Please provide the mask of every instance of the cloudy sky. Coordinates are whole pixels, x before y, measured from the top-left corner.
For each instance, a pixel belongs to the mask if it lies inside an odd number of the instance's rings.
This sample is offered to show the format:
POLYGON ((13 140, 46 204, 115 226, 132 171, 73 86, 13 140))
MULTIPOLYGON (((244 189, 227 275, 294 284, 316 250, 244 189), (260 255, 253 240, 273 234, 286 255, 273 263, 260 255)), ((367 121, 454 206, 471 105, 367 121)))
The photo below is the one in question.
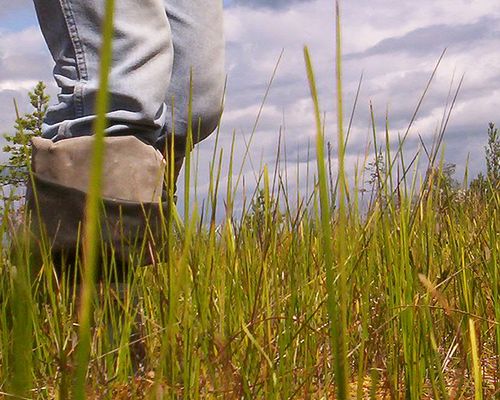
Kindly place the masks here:
MULTIPOLYGON (((489 121, 500 123, 500 8, 496 0, 353 0, 342 3, 345 115, 349 117, 361 73, 363 79, 346 161, 352 171, 356 162, 361 162, 370 141, 369 104, 373 104, 378 128, 382 133, 386 111, 389 117, 391 139, 397 141, 398 134, 404 133, 434 67, 444 49, 446 53, 410 133, 406 151, 410 155, 418 150, 420 136, 430 147, 443 116, 450 94, 464 75, 463 85, 449 123, 445 139, 445 161, 456 163, 459 179, 463 173, 466 158, 470 155, 470 173, 474 175, 484 168, 483 147, 486 141, 486 128, 489 121)), ((305 172, 315 170, 314 150, 308 146, 314 139, 313 115, 303 58, 303 45, 309 45, 316 73, 322 110, 326 113, 326 136, 335 148, 336 124, 334 66, 334 0, 227 0, 225 11, 228 87, 225 112, 222 123, 220 144, 224 151, 222 176, 226 175, 232 132, 236 134, 235 156, 237 166, 241 164, 267 86, 282 49, 283 55, 249 150, 243 170, 247 192, 255 183, 255 176, 261 165, 275 163, 279 131, 283 132, 288 163, 280 168, 287 173, 292 191, 297 184, 304 191, 306 185, 305 172)), ((51 95, 57 94, 51 79, 51 61, 37 26, 32 4, 27 0, 17 0, 3 4, 0 10, 0 132, 9 132, 13 124, 12 98, 16 98, 26 111, 26 93, 39 80, 47 81, 51 95)), ((208 166, 215 141, 210 137, 198 147, 199 165, 198 189, 201 197, 208 188, 208 166)))

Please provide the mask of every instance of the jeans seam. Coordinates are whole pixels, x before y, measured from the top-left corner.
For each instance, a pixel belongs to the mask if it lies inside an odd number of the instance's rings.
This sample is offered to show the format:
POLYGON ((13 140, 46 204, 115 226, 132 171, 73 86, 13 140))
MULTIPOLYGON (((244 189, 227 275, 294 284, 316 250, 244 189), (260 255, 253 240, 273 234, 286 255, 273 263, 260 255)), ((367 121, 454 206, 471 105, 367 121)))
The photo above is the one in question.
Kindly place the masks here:
POLYGON ((76 66, 78 75, 78 82, 75 84, 74 91, 75 117, 81 117, 85 115, 85 111, 83 99, 83 94, 84 82, 88 80, 88 73, 85 55, 81 38, 80 38, 75 19, 74 14, 69 1, 67 0, 59 0, 66 23, 68 32, 73 48, 75 55, 76 66))

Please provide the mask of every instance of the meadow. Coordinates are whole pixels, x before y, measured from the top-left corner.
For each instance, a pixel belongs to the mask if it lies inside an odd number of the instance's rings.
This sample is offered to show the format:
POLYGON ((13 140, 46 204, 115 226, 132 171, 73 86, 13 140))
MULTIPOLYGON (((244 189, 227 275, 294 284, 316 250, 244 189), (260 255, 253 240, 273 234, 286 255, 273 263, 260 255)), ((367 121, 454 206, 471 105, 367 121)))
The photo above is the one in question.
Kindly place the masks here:
POLYGON ((350 127, 343 124, 340 23, 337 17, 338 134, 334 155, 325 154, 324 129, 312 62, 306 47, 303 53, 315 110, 317 170, 309 172, 314 189, 309 193, 289 192, 278 145, 276 163, 256 172, 260 185, 244 199, 235 198, 241 183, 238 161, 228 154, 229 178, 221 180, 222 152, 215 146, 210 167, 210 194, 204 203, 190 203, 196 160, 187 153, 183 213, 176 213, 172 188, 169 195, 172 212, 165 214, 162 243, 137 248, 152 254, 153 264, 131 269, 121 284, 113 282, 116 266, 112 254, 103 255, 102 275, 96 280, 96 268, 101 247, 98 231, 100 174, 107 93, 112 13, 110 0, 102 64, 94 170, 82 240, 85 257, 78 265, 82 280, 77 282, 74 274, 55 275, 49 244, 29 236, 29 220, 14 229, 12 221, 19 219, 15 206, 5 203, 0 228, 1 244, 0 281, 0 397, 7 399, 133 398, 234 399, 487 399, 500 398, 500 226, 498 185, 488 179, 483 191, 469 190, 467 177, 458 189, 449 184, 441 147, 453 104, 449 108, 433 147, 408 158, 403 146, 412 124, 394 149, 388 124, 381 144, 374 123, 371 153, 357 167, 353 179, 348 179, 344 162, 350 127), (232 211, 237 200, 244 205, 242 214, 232 211), (33 247, 41 247, 41 259, 32 257, 33 247), (222 222, 214 218, 221 207, 226 214, 222 222))

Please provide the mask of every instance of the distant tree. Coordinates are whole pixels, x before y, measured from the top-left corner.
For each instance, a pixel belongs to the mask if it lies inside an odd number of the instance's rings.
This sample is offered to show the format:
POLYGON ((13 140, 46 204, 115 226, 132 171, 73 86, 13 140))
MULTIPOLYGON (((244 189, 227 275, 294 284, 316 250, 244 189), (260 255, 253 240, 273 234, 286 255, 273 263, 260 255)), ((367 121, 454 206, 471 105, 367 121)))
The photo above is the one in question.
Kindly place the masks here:
POLYGON ((30 103, 34 110, 30 113, 20 116, 17 104, 18 103, 14 102, 16 116, 15 129, 15 133, 11 135, 5 133, 3 136, 7 143, 2 150, 9 155, 7 162, 0 165, 0 201, 2 205, 9 200, 20 200, 22 196, 21 189, 25 187, 29 176, 29 172, 31 157, 31 139, 35 136, 40 136, 42 131, 42 124, 48 107, 49 97, 45 92, 46 87, 43 82, 39 82, 29 94, 30 103))
POLYGON ((456 169, 456 164, 444 162, 439 166, 429 166, 426 172, 425 185, 426 185, 422 193, 422 197, 418 196, 418 201, 432 197, 434 200, 434 204, 439 211, 443 211, 458 202, 462 202, 464 192, 461 188, 460 184, 454 177, 456 169))
POLYGON ((445 190, 449 192, 455 192, 460 186, 459 182, 453 177, 456 171, 456 164, 450 163, 444 163, 442 167, 439 171, 439 185, 438 185, 441 190, 445 190))
POLYGON ((386 172, 384 157, 381 150, 375 158, 367 164, 365 169, 369 176, 367 183, 368 187, 374 187, 375 183, 380 187, 386 178, 385 170, 386 172))
POLYGON ((251 232, 255 234, 260 244, 264 246, 266 239, 267 233, 283 225, 284 219, 284 215, 280 210, 278 200, 270 194, 266 195, 266 191, 260 187, 251 202, 250 208, 244 219, 244 222, 251 232))
POLYGON ((481 171, 477 176, 477 177, 472 180, 469 186, 469 193, 472 194, 484 194, 488 192, 488 181, 484 174, 481 171))
POLYGON ((487 169, 487 176, 494 188, 498 189, 500 181, 500 136, 498 130, 493 123, 490 123, 488 130, 488 144, 485 148, 485 152, 487 169))
POLYGON ((500 190, 500 134, 494 123, 489 123, 488 130, 488 142, 485 147, 486 177, 481 171, 476 178, 471 181, 469 188, 469 193, 483 196, 488 194, 492 190, 500 190))
POLYGON ((250 221, 255 228, 260 232, 264 227, 266 219, 266 214, 270 212, 269 210, 266 210, 265 192, 264 189, 259 189, 252 201, 251 205, 251 209, 249 215, 250 221))

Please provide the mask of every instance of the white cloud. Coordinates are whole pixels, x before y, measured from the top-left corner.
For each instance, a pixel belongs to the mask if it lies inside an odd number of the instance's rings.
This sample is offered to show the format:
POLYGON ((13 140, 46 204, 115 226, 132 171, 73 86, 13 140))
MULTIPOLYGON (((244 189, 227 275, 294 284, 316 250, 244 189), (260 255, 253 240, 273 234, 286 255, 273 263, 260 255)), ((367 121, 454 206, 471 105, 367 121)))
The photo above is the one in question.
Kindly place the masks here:
POLYGON ((14 1, 4 2, 1 7, 0 10, 0 18, 4 18, 9 16, 13 14, 24 10, 28 8, 32 7, 32 1, 28 0, 16 0, 14 1))
MULTIPOLYGON (((464 83, 448 128, 446 143, 448 161, 463 165, 469 151, 475 151, 470 167, 473 174, 482 168, 482 147, 486 140, 486 127, 489 120, 499 123, 500 53, 500 9, 494 0, 425 0, 414 2, 395 0, 343 1, 342 16, 344 55, 344 99, 346 119, 350 113, 360 73, 365 73, 353 127, 347 162, 351 172, 357 160, 363 160, 367 144, 371 139, 368 103, 373 102, 378 130, 383 137, 385 112, 388 108, 392 139, 405 130, 442 49, 449 48, 409 136, 408 153, 415 152, 419 144, 417 133, 430 142, 441 119, 448 97, 451 79, 455 75, 455 85, 464 73, 464 83)), ((302 178, 308 168, 314 176, 314 120, 303 56, 303 45, 309 45, 313 59, 322 110, 326 111, 327 137, 335 146, 336 134, 334 39, 334 3, 330 0, 314 0, 296 3, 286 8, 252 8, 250 2, 229 7, 226 12, 227 63, 229 76, 226 108, 219 144, 224 149, 222 179, 226 180, 233 130, 236 135, 236 146, 233 153, 237 171, 245 155, 246 145, 277 59, 283 48, 284 54, 257 128, 243 172, 248 192, 255 181, 253 168, 258 168, 261 161, 272 163, 276 156, 280 129, 284 132, 290 165, 282 167, 288 171, 290 184, 295 181, 297 171, 302 178)), ((31 28, 20 33, 1 35, 0 44, 0 130, 6 130, 6 95, 25 93, 29 82, 40 79, 50 80, 51 63, 38 30, 31 28)), ((199 193, 202 198, 208 189, 209 167, 215 141, 214 135, 199 145, 199 193)), ((299 178, 299 186, 304 193, 306 179, 299 178)))
POLYGON ((418 2, 414 2, 395 0, 361 0, 354 2, 343 2, 343 19, 344 37, 346 48, 353 52, 364 50, 387 38, 403 35, 416 29, 431 25, 443 24, 447 25, 466 24, 473 23, 485 16, 489 16, 499 19, 500 13, 498 6, 494 1, 486 0, 422 0, 418 2))
POLYGON ((0 91, 14 91, 22 89, 26 90, 30 90, 31 89, 36 85, 38 81, 36 80, 6 80, 4 81, 0 81, 0 91))
MULTIPOLYGON (((487 123, 498 118, 498 96, 495 88, 500 87, 500 57, 497 50, 500 46, 500 9, 489 0, 446 0, 438 2, 425 0, 418 3, 381 0, 365 0, 354 2, 344 2, 342 16, 344 47, 344 91, 346 115, 349 114, 360 74, 364 71, 364 79, 352 133, 348 164, 353 169, 355 160, 363 159, 366 146, 371 137, 368 107, 370 101, 374 103, 378 132, 383 138, 385 111, 389 110, 391 137, 396 142, 398 134, 405 132, 416 106, 441 52, 448 47, 446 55, 430 88, 408 138, 408 154, 415 154, 419 145, 418 134, 430 144, 442 118, 449 97, 450 83, 454 75, 454 85, 465 74, 464 83, 449 125, 445 143, 447 160, 458 164, 461 170, 470 149, 482 151, 487 123), (456 147, 457 140, 468 145, 456 147)), ((281 47, 285 53, 268 100, 267 109, 283 110, 287 129, 288 151, 292 157, 304 158, 315 131, 301 47, 305 44, 310 46, 323 109, 327 111, 327 138, 336 143, 334 65, 333 2, 325 0, 316 0, 284 10, 256 9, 249 7, 233 7, 228 10, 226 22, 229 47, 230 83, 228 97, 229 119, 225 119, 225 127, 250 131, 255 117, 250 112, 258 109, 259 93, 263 94, 265 87, 264 74, 271 74, 274 60, 281 47), (243 105, 244 113, 232 112, 243 105)), ((253 151, 258 155, 268 143, 260 140, 262 132, 257 132, 253 151)), ((476 155, 477 162, 469 164, 473 175, 481 168, 482 153, 476 155)), ((263 160, 272 161, 276 148, 264 149, 263 160)), ((308 164, 304 159, 300 164, 301 170, 308 164)), ((270 127, 263 120, 263 131, 270 127)))

